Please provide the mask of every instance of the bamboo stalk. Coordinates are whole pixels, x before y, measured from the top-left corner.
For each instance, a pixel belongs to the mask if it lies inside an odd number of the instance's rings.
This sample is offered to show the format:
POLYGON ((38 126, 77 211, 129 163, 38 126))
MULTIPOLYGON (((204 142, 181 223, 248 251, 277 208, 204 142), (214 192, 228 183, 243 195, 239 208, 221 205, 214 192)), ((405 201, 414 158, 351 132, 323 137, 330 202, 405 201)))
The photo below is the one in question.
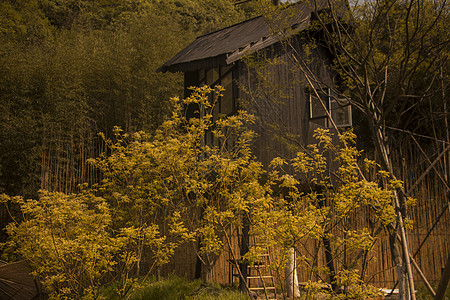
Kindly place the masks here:
POLYGON ((431 162, 426 154, 414 137, 411 136, 414 142, 415 142, 419 149, 425 157, 430 164, 430 165, 425 172, 424 172, 410 189, 407 194, 410 194, 411 192, 417 185, 428 173, 431 169, 435 170, 437 175, 446 186, 448 190, 450 187, 446 181, 434 167, 436 163, 440 161, 441 157, 449 150, 450 150, 450 145, 442 151, 436 159, 432 162, 431 162))
MULTIPOLYGON (((416 262, 411 254, 412 253, 408 253, 410 259, 417 272, 424 282, 426 286, 429 291, 433 296, 433 298, 436 294, 434 290, 429 282, 416 262)), ((397 238, 400 242, 401 240, 400 238, 397 234, 397 238)))

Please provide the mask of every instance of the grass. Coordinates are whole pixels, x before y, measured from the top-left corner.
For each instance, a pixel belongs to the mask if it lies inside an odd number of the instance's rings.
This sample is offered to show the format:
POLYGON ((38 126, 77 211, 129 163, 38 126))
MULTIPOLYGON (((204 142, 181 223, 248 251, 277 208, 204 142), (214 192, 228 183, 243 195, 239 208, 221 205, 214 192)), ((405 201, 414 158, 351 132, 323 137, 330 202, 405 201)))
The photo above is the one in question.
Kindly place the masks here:
MULTIPOLYGON (((219 285, 210 283, 206 284, 202 284, 200 280, 189 281, 188 279, 172 276, 166 280, 150 282, 134 290, 130 296, 129 300, 185 300, 249 300, 248 296, 237 291, 222 287, 219 285)), ((113 297, 111 288, 107 288, 103 290, 102 295, 106 299, 118 299, 117 296, 113 297)))
MULTIPOLYGON (((156 281, 152 280, 138 288, 135 289, 130 296, 129 300, 214 300, 249 300, 249 297, 234 289, 224 288, 217 284, 210 283, 204 284, 199 280, 190 281, 184 278, 173 276, 161 281, 156 281)), ((433 298, 426 289, 425 286, 419 283, 416 287, 417 291, 416 296, 418 300, 432 300, 433 298)), ((118 300, 119 298, 114 293, 114 288, 110 286, 104 288, 101 293, 104 299, 118 300)), ((450 287, 446 291, 445 300, 450 300, 450 287)))
MULTIPOLYGON (((417 300, 432 300, 434 299, 427 289, 423 283, 418 282, 415 287, 416 287, 417 292, 416 295, 417 300)), ((444 300, 450 300, 450 287, 447 287, 446 292, 444 298, 444 300)), ((433 286, 434 290, 437 291, 437 286, 433 286)))

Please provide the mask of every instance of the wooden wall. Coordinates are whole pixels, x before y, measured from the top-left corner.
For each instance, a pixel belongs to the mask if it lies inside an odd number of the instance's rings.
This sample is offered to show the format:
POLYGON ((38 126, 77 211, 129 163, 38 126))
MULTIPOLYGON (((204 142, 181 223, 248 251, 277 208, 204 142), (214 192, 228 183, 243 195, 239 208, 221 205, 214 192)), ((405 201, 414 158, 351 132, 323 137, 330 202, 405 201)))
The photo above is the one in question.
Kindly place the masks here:
MULTIPOLYGON (((271 46, 243 61, 239 61, 236 80, 239 88, 238 98, 239 106, 254 114, 258 118, 253 129, 258 133, 258 137, 254 144, 254 154, 266 167, 274 157, 292 158, 301 147, 313 142, 312 133, 319 125, 309 121, 308 85, 302 72, 292 58, 294 56, 302 55, 303 40, 294 40, 296 51, 279 43, 271 46)), ((332 75, 327 69, 326 64, 328 57, 324 49, 318 48, 312 52, 311 59, 308 59, 308 68, 314 72, 323 83, 332 86, 332 75)))
MULTIPOLYGON (((292 158, 300 146, 313 142, 311 133, 319 126, 309 121, 309 111, 305 79, 290 58, 293 54, 292 50, 286 50, 280 45, 274 45, 247 61, 237 62, 236 79, 239 91, 238 95, 240 108, 245 108, 257 116, 257 120, 254 129, 259 135, 253 147, 255 156, 266 166, 275 157, 292 158), (259 72, 264 73, 263 77, 259 76, 259 72), (264 60, 269 63, 259 64, 264 60), (256 68, 248 67, 253 64, 256 68)), ((446 208, 447 202, 444 186, 434 173, 430 173, 414 192, 413 196, 417 199, 417 205, 410 209, 410 217, 414 222, 414 228, 408 231, 410 248, 413 254, 417 253, 415 258, 428 280, 437 284, 450 249, 450 210, 446 208), (433 225, 440 218, 437 226, 433 225), (427 241, 420 246, 426 237, 427 241)), ((363 277, 365 281, 380 287, 393 287, 396 281, 396 273, 393 267, 388 236, 382 229, 372 251, 368 257, 367 269, 363 277)), ((428 166, 417 149, 411 146, 407 154, 401 145, 392 152, 398 175, 404 177, 407 190, 428 166)), ((230 254, 228 249, 220 256, 212 273, 213 281, 225 284, 230 284, 230 254)), ((299 255, 315 255, 315 266, 325 266, 325 257, 322 243, 317 241, 305 241, 303 245, 298 245, 299 255)), ((320 76, 322 80, 331 84, 332 75, 326 70, 327 52, 317 48, 310 66, 320 76)), ((356 230, 366 227, 374 232, 380 225, 372 223, 373 217, 368 209, 363 209, 352 217, 352 225, 356 230)), ((326 275, 317 276, 309 270, 299 267, 299 281, 316 280, 321 276, 323 280, 327 280, 326 275)), ((181 267, 189 261, 185 255, 176 258, 183 262, 175 268, 180 269, 180 275, 193 275, 192 271, 182 271, 181 267)), ((234 253, 239 253, 238 237, 235 230, 233 231, 234 253)), ((416 280, 420 282, 420 278, 414 270, 416 280)), ((278 253, 277 249, 273 249, 273 253, 278 253)), ((434 156, 431 149, 429 155, 434 156)), ((297 50, 301 51, 300 43, 297 50)))
MULTIPOLYGON (((416 261, 429 281, 434 285, 438 283, 450 249, 450 211, 446 208, 447 202, 445 195, 445 188, 437 183, 434 175, 430 175, 420 187, 419 191, 415 196, 417 200, 417 205, 410 209, 410 217, 414 222, 413 229, 408 231, 409 242, 411 253, 415 254, 428 234, 428 237, 415 257, 416 261), (430 234, 430 230, 441 214, 441 218, 430 234)), ((367 257, 368 262, 367 269, 363 277, 366 282, 379 287, 392 288, 396 282, 397 276, 392 261, 389 240, 387 232, 382 229, 374 245, 373 250, 367 257)), ((319 241, 304 241, 302 245, 298 245, 299 255, 305 255, 312 259, 311 253, 315 255, 315 266, 325 267, 325 260, 323 243, 319 241)), ((217 283, 230 284, 230 265, 227 260, 231 258, 228 251, 222 254, 213 270, 212 278, 217 283)), ((366 227, 374 233, 379 225, 369 222, 374 219, 371 212, 366 208, 357 212, 351 220, 353 229, 360 229, 366 227)), ((298 273, 300 282, 319 279, 328 280, 327 276, 322 273, 318 276, 310 270, 299 266, 298 273)), ((238 238, 234 230, 235 253, 239 253, 238 238)), ((421 280, 416 270, 414 269, 415 278, 419 285, 421 280)), ((271 249, 272 255, 280 254, 278 249, 271 249)), ((351 256, 346 259, 351 262, 353 258, 351 256)), ((278 270, 281 276, 284 270, 278 270)), ((278 259, 273 255, 272 260, 278 259)), ((361 270, 361 266, 357 267, 361 270)))
MULTIPOLYGON (((426 277, 433 284, 437 284, 446 261, 450 248, 450 214, 445 193, 445 186, 439 180, 435 174, 430 173, 418 187, 413 196, 417 199, 417 204, 409 210, 410 216, 414 223, 412 230, 408 230, 409 243, 412 255, 416 253, 424 239, 428 236, 415 258, 426 277)), ((363 277, 365 281, 379 287, 392 288, 396 281, 396 273, 392 263, 389 241, 386 231, 382 230, 375 243, 372 251, 367 258, 368 262, 367 269, 363 277)), ((172 273, 194 279, 196 257, 191 245, 178 249, 172 262, 164 267, 163 276, 172 273)), ((231 267, 229 260, 233 258, 228 247, 220 256, 212 272, 212 281, 223 284, 231 284, 231 267)), ((312 259, 315 258, 315 267, 325 267, 325 261, 324 250, 322 241, 303 241, 303 244, 296 245, 299 251, 298 255, 304 255, 312 259)), ((365 208, 355 213, 351 220, 352 228, 356 230, 366 227, 373 233, 377 230, 379 224, 373 223, 374 217, 369 209, 365 208)), ((428 166, 420 159, 419 152, 410 157, 412 171, 407 173, 405 185, 408 189, 428 166)), ((299 281, 303 282, 309 280, 328 280, 326 275, 322 273, 318 276, 306 268, 299 266, 298 271, 299 281)), ((229 233, 232 238, 232 246, 233 252, 239 259, 239 242, 237 228, 232 228, 229 233)), ((392 154, 395 162, 403 162, 402 152, 392 154)), ((271 249, 273 261, 279 259, 279 249, 271 249)), ((414 269, 415 278, 419 285, 421 280, 414 269)), ((284 270, 278 270, 281 276, 284 270)), ((352 261, 351 255, 347 260, 352 261)), ((233 282, 237 284, 237 277, 233 282)))
MULTIPOLYGON (((292 56, 303 55, 302 49, 304 45, 301 39, 293 41, 296 51, 279 44, 272 46, 250 59, 248 64, 240 62, 238 70, 240 90, 239 99, 241 105, 258 117, 255 129, 259 136, 254 145, 255 156, 267 166, 271 159, 277 156, 292 158, 301 145, 305 145, 313 142, 312 133, 318 126, 308 120, 309 112, 305 78, 292 59, 292 56), (256 70, 247 65, 256 66, 256 70), (260 64, 264 59, 266 63, 260 64)), ((439 279, 450 249, 450 209, 446 208, 447 203, 445 186, 434 173, 430 173, 411 195, 418 200, 417 205, 410 209, 410 217, 414 223, 414 228, 408 232, 412 255, 417 252, 416 260, 429 281, 436 283, 439 279), (431 232, 433 225, 440 217, 440 220, 431 232), (420 246, 426 237, 427 241, 420 246)), ((383 229, 374 248, 365 279, 378 286, 388 286, 395 284, 396 276, 392 263, 388 236, 383 229)), ((408 152, 402 143, 391 151, 399 178, 405 178, 405 188, 409 188, 428 166, 417 147, 408 147, 408 152)), ((325 49, 317 48, 312 53, 307 65, 321 81, 332 86, 332 76, 326 66, 328 58, 325 49)), ((358 213, 354 218, 354 228, 359 228, 375 226, 370 224, 370 212, 366 210, 358 213)), ((320 245, 311 242, 306 244, 309 253, 318 253, 317 260, 318 265, 324 265, 324 255, 320 245)), ((299 270, 300 280, 312 279, 305 270, 299 270)), ((432 157, 437 155, 431 148, 428 154, 432 157)))

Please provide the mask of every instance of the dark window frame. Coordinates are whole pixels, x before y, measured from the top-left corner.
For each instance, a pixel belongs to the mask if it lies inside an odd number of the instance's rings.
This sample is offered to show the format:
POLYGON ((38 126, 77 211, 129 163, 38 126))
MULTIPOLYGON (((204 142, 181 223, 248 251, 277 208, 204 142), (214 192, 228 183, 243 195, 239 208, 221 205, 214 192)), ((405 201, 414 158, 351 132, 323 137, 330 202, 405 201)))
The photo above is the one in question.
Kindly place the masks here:
MULTIPOLYGON (((319 88, 315 90, 319 96, 322 96, 326 99, 321 99, 324 103, 325 108, 329 113, 338 128, 342 128, 349 127, 353 126, 352 117, 352 108, 350 104, 346 99, 339 99, 333 96, 330 88, 319 88), (337 116, 338 113, 344 113, 345 117, 344 116, 345 121, 340 121, 333 116, 337 116), (348 103, 346 104, 340 104, 342 103, 348 103), (337 106, 337 108, 333 108, 337 106)), ((307 91, 308 99, 308 103, 309 121, 317 124, 326 128, 331 128, 332 124, 329 119, 322 105, 319 101, 314 91, 309 90, 307 91), (316 103, 312 102, 315 101, 316 103)))
MULTIPOLYGON (((233 64, 225 66, 218 66, 214 68, 204 69, 198 70, 198 86, 207 85, 213 88, 217 85, 221 85, 225 77, 231 76, 230 81, 231 85, 229 91, 228 90, 231 103, 231 111, 227 113, 223 113, 223 109, 222 105, 223 101, 223 97, 219 97, 217 105, 218 111, 213 113, 213 120, 214 122, 218 119, 225 116, 231 116, 236 114, 239 108, 237 99, 237 86, 236 82, 237 68, 237 64, 233 64), (211 83, 207 82, 207 73, 212 69, 217 69, 218 78, 211 83)), ((207 145, 213 145, 217 146, 222 144, 222 142, 213 137, 212 129, 213 130, 215 126, 213 124, 213 127, 205 133, 204 142, 207 145)), ((212 94, 210 100, 215 96, 212 94)), ((226 89, 225 93, 228 91, 226 89)))

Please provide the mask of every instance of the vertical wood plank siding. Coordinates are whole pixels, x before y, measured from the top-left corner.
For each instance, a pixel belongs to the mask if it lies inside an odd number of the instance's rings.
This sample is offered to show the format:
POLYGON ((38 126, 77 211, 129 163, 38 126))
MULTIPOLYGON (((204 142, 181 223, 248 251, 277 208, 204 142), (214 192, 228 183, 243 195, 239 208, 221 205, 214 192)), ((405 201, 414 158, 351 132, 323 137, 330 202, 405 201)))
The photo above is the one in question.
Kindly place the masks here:
MULTIPOLYGON (((233 93, 238 109, 246 109, 257 117, 256 123, 252 128, 259 134, 253 146, 254 155, 267 167, 273 158, 279 156, 286 159, 292 158, 301 147, 315 142, 312 137, 313 132, 319 125, 309 121, 309 107, 306 77, 292 60, 293 55, 300 60, 305 54, 302 49, 307 42, 299 38, 292 38, 295 50, 280 43, 274 44, 245 59, 235 62, 233 73, 235 84, 233 93)), ((416 206, 409 209, 410 217, 414 222, 414 229, 408 231, 412 254, 418 251, 415 259, 428 279, 433 283, 437 283, 439 279, 450 249, 450 215, 447 211, 442 214, 447 204, 445 188, 434 173, 430 173, 417 187, 412 196, 418 199, 416 206), (441 214, 441 219, 430 234, 428 233, 441 214), (428 235, 427 240, 419 252, 419 246, 428 235)), ((367 269, 362 278, 375 286, 392 288, 396 280, 396 274, 392 262, 388 235, 382 229, 371 252, 367 258, 367 269)), ((412 146, 405 150, 404 144, 391 148, 397 174, 404 174, 406 189, 414 183, 427 166, 419 151, 412 146)), ((224 284, 230 284, 230 249, 237 255, 239 251, 239 238, 235 227, 228 232, 232 236, 233 246, 222 253, 212 271, 212 280, 224 284)), ((313 48, 306 64, 320 80, 331 87, 334 77, 327 68, 331 58, 325 48, 313 48)), ((166 273, 173 272, 182 276, 193 277, 195 265, 195 255, 191 247, 185 247, 177 251, 173 262, 164 268, 166 273)), ((311 259, 315 267, 326 266, 322 242, 307 240, 298 245, 299 254, 304 255, 311 259)), ((374 222, 374 217, 369 209, 364 208, 355 213, 351 219, 354 230, 366 227, 374 233, 380 225, 374 222)), ((323 273, 316 274, 307 269, 303 269, 300 264, 298 271, 300 281, 327 279, 323 273)), ((186 76, 186 83, 192 84, 195 79, 195 72, 188 72, 186 76)), ((273 249, 272 254, 280 253, 280 249, 273 249)), ((433 149, 428 149, 429 153, 434 154, 433 149)), ((277 270, 282 277, 283 270, 277 270)), ((338 230, 333 234, 342 235, 338 230)), ((348 262, 355 258, 350 256, 348 262)), ((415 270, 416 278, 420 281, 415 270)))
MULTIPOLYGON (((239 61, 238 75, 237 80, 240 91, 238 100, 241 106, 254 114, 257 118, 254 130, 259 134, 253 148, 255 155, 266 167, 274 157, 293 158, 297 152, 301 149, 300 145, 306 145, 314 142, 312 136, 315 129, 319 126, 309 121, 309 107, 307 90, 308 86, 303 74, 291 57, 303 54, 304 41, 299 39, 291 39, 296 49, 294 50, 279 43, 271 46, 249 58, 251 62, 239 61), (253 64, 259 65, 257 70, 249 66, 253 64), (266 60, 266 64, 260 63, 266 60)), ((311 62, 309 66, 320 78, 325 83, 332 87, 332 74, 326 69, 327 54, 323 49, 319 48, 313 51, 311 62)))
MULTIPOLYGON (((290 58, 294 53, 278 44, 270 47, 258 55, 259 59, 267 59, 272 62, 263 66, 261 70, 266 78, 258 78, 257 70, 251 68, 243 61, 239 61, 234 71, 236 85, 234 93, 237 98, 239 108, 244 108, 258 116, 254 129, 259 135, 253 147, 255 156, 267 166, 274 157, 292 158, 299 149, 292 139, 304 145, 314 142, 311 133, 319 126, 307 120, 309 115, 305 80, 290 58)), ((414 223, 414 229, 409 231, 409 240, 413 254, 415 253, 446 205, 445 188, 434 174, 430 173, 423 182, 419 184, 413 196, 418 199, 417 205, 410 209, 410 216, 414 223)), ((447 211, 432 232, 415 259, 431 283, 437 283, 447 256, 450 251, 450 217, 447 211)), ((364 275, 364 281, 380 287, 392 287, 396 280, 396 273, 393 268, 388 237, 386 232, 382 230, 368 258, 367 270, 364 275)), ((417 149, 410 148, 408 153, 392 150, 397 172, 403 172, 406 178, 405 187, 411 186, 427 167, 417 149)), ((195 254, 191 251, 178 250, 175 260, 166 270, 191 278, 195 264, 195 254)), ((325 266, 325 259, 323 245, 316 241, 306 241, 298 245, 299 254, 309 256, 317 267, 325 266)), ((230 250, 226 249, 221 255, 212 271, 212 280, 224 284, 230 284, 230 250)), ((310 66, 321 78, 331 84, 332 76, 326 69, 326 50, 318 49, 313 54, 322 59, 314 59, 310 66)), ((379 225, 371 222, 374 218, 368 209, 361 209, 352 218, 354 230, 368 227, 371 232, 375 231, 379 225)), ((315 274, 310 271, 299 267, 298 272, 300 281, 327 279, 324 274, 315 274)), ((238 236, 233 228, 232 235, 234 253, 239 253, 238 236)), ((301 52, 301 41, 297 41, 297 51, 301 52)), ((283 275, 283 270, 278 270, 279 274, 283 275)), ((415 270, 416 279, 420 280, 415 270)), ((272 253, 278 253, 275 248, 272 253)), ((348 257, 349 262, 354 257, 348 257)))

